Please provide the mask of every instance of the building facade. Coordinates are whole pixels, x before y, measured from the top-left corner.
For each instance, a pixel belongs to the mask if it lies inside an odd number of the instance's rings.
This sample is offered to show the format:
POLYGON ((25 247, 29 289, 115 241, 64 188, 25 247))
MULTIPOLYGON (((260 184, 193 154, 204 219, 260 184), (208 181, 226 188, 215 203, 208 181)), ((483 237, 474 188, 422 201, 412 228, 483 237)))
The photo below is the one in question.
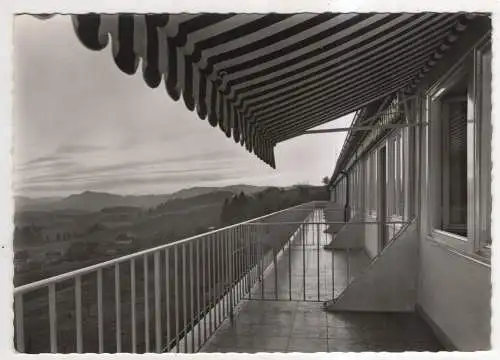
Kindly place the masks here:
MULTIPOLYGON (((378 225, 366 225, 363 234, 364 247, 369 258, 384 257, 383 251, 391 237, 390 221, 414 221, 417 229, 413 233, 417 263, 415 277, 414 306, 433 327, 443 342, 456 349, 469 351, 488 349, 490 345, 491 285, 490 245, 491 237, 491 28, 479 26, 467 32, 460 43, 442 59, 438 63, 411 92, 401 93, 376 102, 358 111, 340 156, 330 185, 332 201, 346 208, 349 215, 347 220, 373 222, 378 225), (356 126, 368 123, 374 125, 372 131, 354 131, 356 126)), ((394 263, 394 271, 405 271, 404 265, 394 263)))

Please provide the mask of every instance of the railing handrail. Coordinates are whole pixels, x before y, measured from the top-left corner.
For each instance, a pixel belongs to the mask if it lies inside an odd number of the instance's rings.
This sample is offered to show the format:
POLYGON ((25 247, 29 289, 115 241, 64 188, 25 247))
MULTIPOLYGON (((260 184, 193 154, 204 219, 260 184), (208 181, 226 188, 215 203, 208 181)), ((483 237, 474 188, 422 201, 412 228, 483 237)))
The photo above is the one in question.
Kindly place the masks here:
POLYGON ((94 272, 100 269, 108 268, 108 267, 147 255, 192 241, 220 232, 224 231, 270 217, 307 204, 315 204, 319 202, 328 202, 326 201, 313 201, 304 203, 245 221, 240 223, 229 225, 225 227, 213 230, 169 243, 119 257, 115 259, 109 260, 54 276, 16 287, 14 290, 14 295, 18 295, 47 286, 51 284, 57 283, 94 272))
MULTIPOLYGON (((334 224, 357 225, 362 225, 385 224, 406 224, 410 222, 402 220, 403 221, 366 221, 352 222, 346 221, 348 222, 342 221, 324 221, 320 222, 310 221, 306 222, 310 225, 329 225, 334 224)), ((260 223, 240 224, 243 225, 259 225, 263 226, 268 225, 299 225, 304 222, 267 222, 265 223, 260 223)))

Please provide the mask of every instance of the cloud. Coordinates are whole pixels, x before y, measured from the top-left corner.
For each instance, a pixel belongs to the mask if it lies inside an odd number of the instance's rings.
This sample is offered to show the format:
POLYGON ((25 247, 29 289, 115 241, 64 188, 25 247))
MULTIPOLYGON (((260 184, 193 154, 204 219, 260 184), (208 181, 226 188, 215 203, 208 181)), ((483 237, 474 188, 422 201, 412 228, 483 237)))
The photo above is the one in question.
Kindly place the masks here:
POLYGON ((55 155, 52 155, 42 156, 27 162, 25 165, 44 164, 49 162, 50 163, 57 161, 61 159, 59 155, 53 154, 55 155))
POLYGON ((86 190, 97 190, 126 193, 161 193, 172 192, 188 186, 240 183, 264 185, 288 185, 301 182, 320 183, 322 177, 331 175, 334 164, 334 144, 341 148, 344 134, 309 135, 290 140, 279 145, 276 150, 277 170, 273 170, 226 136, 217 128, 213 128, 186 109, 182 101, 174 102, 168 96, 163 86, 153 90, 145 85, 140 72, 135 76, 125 76, 113 63, 110 47, 98 52, 92 52, 81 45, 74 34, 70 20, 64 15, 45 21, 24 17, 16 18, 14 39, 15 55, 15 93, 14 156, 15 161, 14 180, 15 191, 27 196, 63 195, 86 190))
MULTIPOLYGON (((158 189, 173 185, 176 190, 205 183, 215 182, 232 179, 237 183, 241 178, 242 174, 233 168, 229 168, 213 167, 214 168, 185 170, 177 171, 167 171, 156 173, 137 174, 133 176, 122 177, 94 178, 90 176, 83 178, 68 179, 64 182, 45 181, 22 185, 17 188, 17 192, 24 193, 47 193, 54 192, 67 194, 87 190, 96 190, 125 193, 140 189, 137 193, 144 193, 143 189, 145 185, 158 189)), ((162 193, 172 192, 167 190, 162 193)))
POLYGON ((55 153, 61 155, 68 154, 72 154, 89 153, 105 149, 107 148, 103 146, 91 145, 83 145, 67 144, 65 145, 59 145, 57 148, 55 153))

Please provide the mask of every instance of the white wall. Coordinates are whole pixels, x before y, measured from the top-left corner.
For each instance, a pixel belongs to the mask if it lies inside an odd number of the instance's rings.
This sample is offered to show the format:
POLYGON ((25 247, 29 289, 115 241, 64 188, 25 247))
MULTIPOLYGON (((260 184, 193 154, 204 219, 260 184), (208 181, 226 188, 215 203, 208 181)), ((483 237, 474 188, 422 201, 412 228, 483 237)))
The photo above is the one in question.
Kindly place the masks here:
POLYGON ((423 239, 421 243, 419 288, 418 295, 418 303, 421 308, 444 333, 457 349, 463 351, 485 350, 490 348, 490 322, 491 312, 490 308, 491 290, 490 268, 484 265, 452 253, 448 250, 427 240, 423 239))
MULTIPOLYGON (((421 168, 416 173, 420 170, 422 176, 420 181, 421 199, 420 220, 423 224, 421 228, 421 238, 419 242, 419 284, 417 298, 417 304, 453 345, 460 351, 488 350, 490 346, 491 320, 491 270, 488 265, 459 254, 451 249, 428 239, 426 235, 432 226, 428 222, 428 216, 435 209, 427 202, 431 198, 427 192, 429 186, 433 184, 427 175, 432 174, 434 164, 426 162, 429 149, 425 136, 417 140, 421 151, 419 156, 422 161, 421 168)), ((420 90, 423 94, 454 65, 484 34, 483 30, 466 33, 452 50, 448 52, 445 59, 436 66, 420 84, 420 90)), ((425 106, 421 106, 419 118, 423 121, 427 120, 424 111, 425 106)), ((421 104, 425 104, 424 97, 421 104)))
POLYGON ((418 260, 415 255, 418 244, 418 238, 415 221, 384 249, 380 257, 374 260, 370 265, 361 275, 356 277, 346 290, 342 293, 338 299, 328 304, 328 309, 332 311, 359 311, 382 312, 410 312, 414 311, 416 300, 416 279, 418 260))
MULTIPOLYGON (((346 223, 341 229, 333 238, 332 242, 328 246, 329 249, 364 249, 364 225, 346 223)), ((359 222, 359 218, 355 218, 350 220, 353 222, 359 222)))
MULTIPOLYGON (((373 258, 378 255, 379 251, 378 231, 378 227, 377 223, 372 224, 364 224, 364 235, 365 249, 369 257, 373 258)), ((376 218, 372 217, 367 217, 365 221, 376 221, 376 218)))

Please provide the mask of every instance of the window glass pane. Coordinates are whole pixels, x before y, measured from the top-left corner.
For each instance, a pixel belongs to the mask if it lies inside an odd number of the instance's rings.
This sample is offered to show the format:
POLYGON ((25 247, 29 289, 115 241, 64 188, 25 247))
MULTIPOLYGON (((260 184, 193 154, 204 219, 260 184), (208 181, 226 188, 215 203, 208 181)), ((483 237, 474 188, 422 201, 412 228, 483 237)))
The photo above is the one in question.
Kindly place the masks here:
POLYGON ((449 184, 444 184, 444 191, 449 191, 449 219, 450 225, 465 225, 467 222, 467 143, 466 139, 467 121, 467 106, 466 102, 451 102, 449 105, 449 122, 450 126, 448 135, 449 147, 449 157, 444 160, 449 162, 449 184))
POLYGON ((480 144, 481 148, 481 165, 482 169, 481 180, 481 186, 482 188, 480 201, 483 214, 481 216, 480 223, 482 235, 482 241, 487 244, 491 244, 491 182, 491 113, 492 109, 491 104, 491 81, 492 77, 491 68, 491 48, 488 49, 482 53, 481 65, 482 69, 481 84, 481 125, 482 131, 480 144))
POLYGON ((442 212, 442 225, 441 229, 462 236, 467 236, 467 92, 468 94, 466 79, 464 78, 445 93, 441 100, 441 107, 442 145, 441 182, 442 212))
POLYGON ((404 137, 405 133, 404 130, 400 136, 400 139, 401 144, 400 149, 400 186, 400 215, 404 217, 405 194, 404 196, 405 190, 405 186, 404 182, 405 178, 404 169, 404 144, 406 139, 405 135, 404 137))
POLYGON ((398 153, 399 145, 398 136, 396 136, 394 141, 393 156, 394 170, 393 179, 394 183, 394 187, 392 190, 394 195, 393 196, 393 211, 397 216, 397 209, 399 198, 399 181, 398 183, 399 175, 398 153))

